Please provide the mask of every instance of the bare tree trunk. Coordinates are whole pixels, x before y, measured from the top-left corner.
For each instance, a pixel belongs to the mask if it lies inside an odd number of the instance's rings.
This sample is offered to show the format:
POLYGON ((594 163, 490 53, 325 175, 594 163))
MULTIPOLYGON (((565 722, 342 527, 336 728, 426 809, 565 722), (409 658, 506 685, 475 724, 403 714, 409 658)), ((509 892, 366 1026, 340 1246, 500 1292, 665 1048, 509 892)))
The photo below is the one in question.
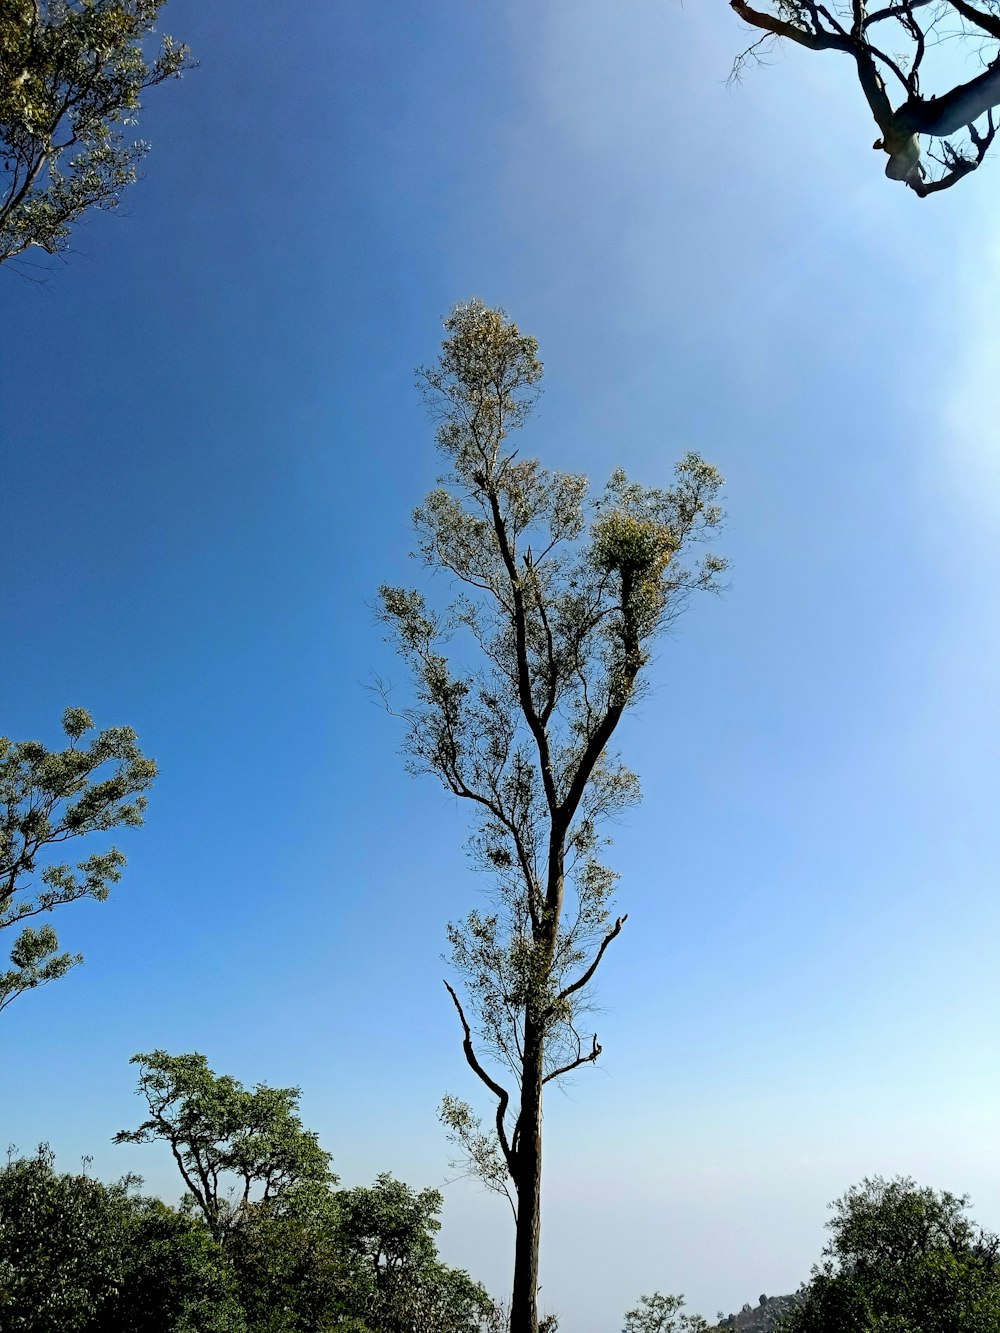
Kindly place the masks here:
POLYGON ((537 1294, 540 1227, 540 1198, 542 1156, 541 1117, 544 1039, 537 1020, 529 1025, 526 1021, 521 1104, 518 1126, 516 1179, 515 1184, 518 1200, 510 1333, 538 1333, 537 1294))

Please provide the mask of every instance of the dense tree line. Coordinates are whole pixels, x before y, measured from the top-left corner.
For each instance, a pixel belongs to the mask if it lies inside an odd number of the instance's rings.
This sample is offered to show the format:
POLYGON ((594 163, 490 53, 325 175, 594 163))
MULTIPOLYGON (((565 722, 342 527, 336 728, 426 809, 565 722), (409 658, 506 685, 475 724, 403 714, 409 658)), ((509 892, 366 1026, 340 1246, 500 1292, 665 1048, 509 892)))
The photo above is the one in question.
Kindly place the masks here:
POLYGON ((214 1075, 203 1056, 154 1053, 136 1058, 151 1116, 137 1129, 117 1135, 119 1141, 168 1143, 186 1188, 178 1207, 144 1195, 135 1175, 105 1185, 86 1172, 60 1172, 45 1145, 29 1157, 12 1157, 0 1172, 0 1327, 7 1333, 308 1333, 336 1329, 351 1333, 482 1333, 495 1327, 499 1312, 482 1286, 439 1261, 435 1242, 443 1196, 435 1189, 416 1191, 385 1173, 369 1187, 340 1189, 329 1158, 298 1118, 298 1089, 244 1088, 235 1078, 214 1075))

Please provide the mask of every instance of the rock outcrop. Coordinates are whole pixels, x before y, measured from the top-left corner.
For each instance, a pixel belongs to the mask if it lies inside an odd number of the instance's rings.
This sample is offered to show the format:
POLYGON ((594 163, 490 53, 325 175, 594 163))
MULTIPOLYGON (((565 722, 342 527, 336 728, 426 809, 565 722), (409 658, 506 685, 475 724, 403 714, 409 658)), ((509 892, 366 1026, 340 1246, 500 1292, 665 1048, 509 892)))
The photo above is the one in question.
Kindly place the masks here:
POLYGON ((793 1295, 770 1297, 762 1294, 756 1307, 747 1302, 739 1313, 731 1314, 720 1320, 718 1327, 722 1330, 731 1330, 735 1333, 771 1333, 780 1315, 784 1314, 799 1302, 799 1296, 793 1295))

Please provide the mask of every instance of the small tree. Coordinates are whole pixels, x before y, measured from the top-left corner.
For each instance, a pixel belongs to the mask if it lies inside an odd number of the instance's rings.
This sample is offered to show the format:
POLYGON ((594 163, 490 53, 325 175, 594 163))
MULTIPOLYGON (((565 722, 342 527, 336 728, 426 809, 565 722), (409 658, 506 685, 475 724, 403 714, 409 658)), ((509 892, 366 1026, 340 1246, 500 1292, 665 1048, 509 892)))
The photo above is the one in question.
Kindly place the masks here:
POLYGON ((401 1274, 411 1273, 432 1262, 437 1254, 433 1236, 440 1228, 439 1216, 443 1200, 440 1191, 434 1189, 414 1190, 388 1173, 381 1173, 372 1187, 358 1187, 338 1192, 339 1231, 344 1244, 378 1280, 392 1279, 401 1274))
MULTIPOLYGON (((80 743, 94 725, 86 710, 71 707, 63 715, 63 729, 71 744, 62 751, 50 751, 37 741, 14 742, 0 736, 0 931, 86 896, 103 902, 111 884, 119 881, 126 857, 115 848, 92 854, 73 868, 63 863, 50 864, 39 870, 39 860, 52 848, 71 839, 116 828, 141 826, 146 800, 144 794, 157 774, 155 764, 141 754, 133 730, 124 727, 102 730, 86 746, 80 743)), ((0 973, 0 1011, 25 991, 59 978, 83 960, 81 954, 59 954, 56 932, 47 924, 37 928, 25 926, 18 935, 10 954, 13 969, 0 973)))
POLYGON ((167 1142, 191 1199, 217 1243, 225 1243, 238 1222, 254 1205, 265 1209, 287 1191, 305 1182, 334 1183, 329 1154, 319 1147, 316 1134, 305 1130, 298 1115, 299 1088, 274 1089, 260 1083, 250 1092, 231 1076, 216 1076, 209 1068, 205 1057, 196 1053, 172 1056, 161 1050, 134 1056, 131 1062, 140 1066, 139 1090, 147 1102, 151 1116, 135 1130, 118 1132, 114 1143, 167 1142))
POLYGON ((450 313, 440 361, 421 375, 427 398, 439 421, 436 439, 452 470, 414 515, 422 562, 460 585, 460 595, 443 614, 430 610, 419 591, 383 586, 380 611, 413 675, 417 699, 403 710, 410 770, 432 774, 476 813, 471 855, 495 880, 495 911, 473 913, 447 929, 453 963, 466 984, 465 1002, 447 985, 460 1021, 466 1062, 494 1100, 490 1133, 464 1103, 446 1097, 441 1114, 471 1171, 510 1199, 517 1225, 510 1333, 537 1333, 543 1087, 598 1059, 601 1045, 582 1030, 590 982, 626 917, 610 918, 615 875, 602 861, 602 823, 638 799, 638 780, 608 748, 623 713, 639 697, 652 641, 677 616, 691 591, 714 589, 725 563, 709 555, 692 571, 682 561, 691 545, 720 523, 718 472, 692 453, 679 462, 671 489, 644 488, 616 470, 601 496, 590 498, 585 477, 546 471, 534 460, 520 458, 508 439, 529 415, 542 373, 536 342, 498 311, 473 300, 450 313), (479 664, 466 667, 442 650, 453 635, 479 664), (487 1053, 498 1072, 489 1071, 480 1054, 487 1053))
POLYGON ((438 1261, 434 1237, 441 1225, 438 1219, 443 1200, 440 1191, 434 1189, 414 1190, 383 1172, 372 1187, 362 1187, 338 1192, 339 1238, 357 1273, 359 1293, 368 1289, 357 1309, 379 1333, 477 1333, 493 1312, 493 1303, 483 1287, 461 1270, 451 1269, 438 1261))
POLYGON ((775 41, 786 39, 811 51, 832 50, 848 56, 880 133, 873 146, 887 155, 886 176, 904 183, 920 197, 949 188, 981 164, 998 131, 993 109, 1000 104, 1000 16, 992 0, 980 6, 967 0, 889 0, 872 8, 864 0, 828 7, 817 0, 770 0, 768 7, 756 8, 745 0, 729 0, 739 18, 764 34, 736 59, 733 74, 737 78, 748 60, 762 59, 775 41), (949 65, 939 60, 942 46, 961 49, 983 69, 970 79, 948 85, 949 65), (924 91, 923 77, 936 65, 939 92, 924 91), (936 144, 926 155, 935 166, 928 168, 921 151, 921 137, 936 144), (898 89, 897 105, 889 90, 898 89))
POLYGON ((127 143, 118 127, 134 124, 140 109, 140 94, 191 67, 186 48, 163 36, 160 54, 148 64, 141 45, 152 31, 165 0, 4 0, 0 10, 0 263, 36 246, 51 254, 65 249, 71 228, 90 208, 116 208, 125 187, 136 179, 136 166, 149 148, 144 142, 127 143))
POLYGON ((684 1297, 664 1294, 657 1291, 649 1295, 641 1295, 638 1306, 625 1313, 622 1333, 709 1333, 710 1326, 702 1316, 683 1313, 684 1297))

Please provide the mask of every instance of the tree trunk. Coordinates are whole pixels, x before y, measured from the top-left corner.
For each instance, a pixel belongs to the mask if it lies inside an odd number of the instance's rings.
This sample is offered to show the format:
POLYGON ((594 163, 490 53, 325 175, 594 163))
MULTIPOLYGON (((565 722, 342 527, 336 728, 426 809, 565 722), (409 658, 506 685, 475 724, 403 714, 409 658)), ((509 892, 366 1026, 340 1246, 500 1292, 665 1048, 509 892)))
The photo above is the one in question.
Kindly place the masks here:
POLYGON ((538 1023, 526 1023, 521 1102, 518 1133, 516 1190, 518 1203, 517 1214, 510 1333, 538 1333, 537 1295, 540 1225, 541 1147, 541 1116, 544 1039, 538 1023))

